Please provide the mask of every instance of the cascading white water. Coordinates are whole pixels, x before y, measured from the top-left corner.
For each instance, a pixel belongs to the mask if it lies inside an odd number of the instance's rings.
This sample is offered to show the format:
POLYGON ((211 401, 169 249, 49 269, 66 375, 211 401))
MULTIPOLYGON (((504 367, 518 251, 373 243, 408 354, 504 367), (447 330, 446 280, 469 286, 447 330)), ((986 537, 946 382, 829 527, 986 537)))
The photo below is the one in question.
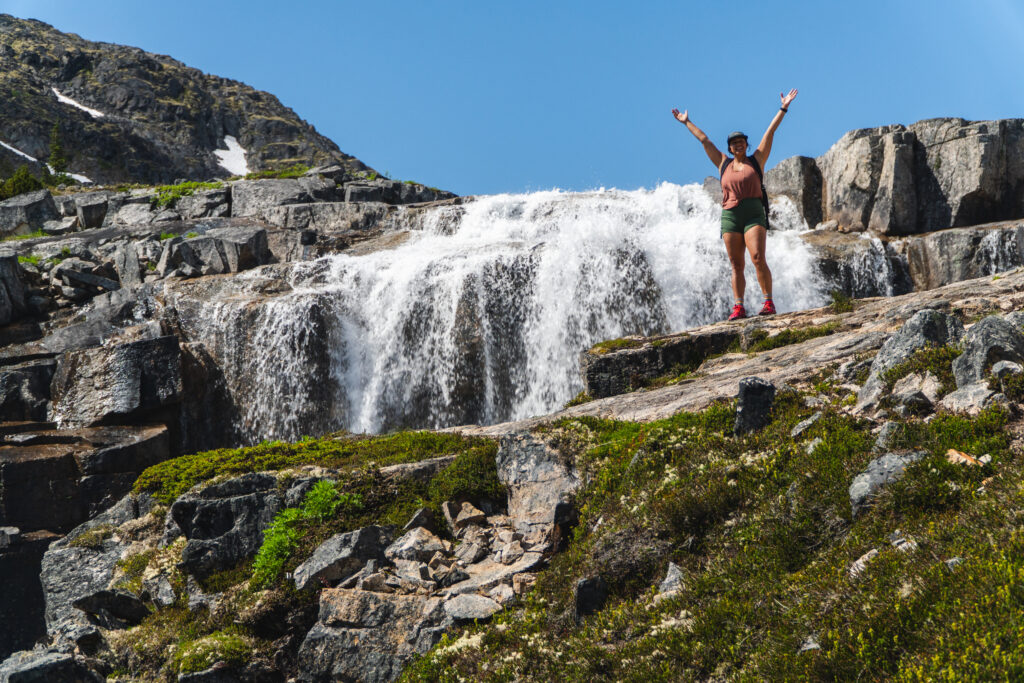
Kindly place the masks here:
MULTIPOLYGON (((292 438, 333 428, 370 433, 400 427, 435 427, 516 419, 553 411, 581 390, 578 354, 599 341, 629 335, 678 331, 725 318, 731 305, 729 269, 718 228, 720 210, 699 186, 662 185, 653 190, 572 193, 556 191, 482 197, 458 207, 439 208, 399 247, 362 256, 333 255, 295 267, 290 277, 294 291, 276 299, 255 318, 246 370, 246 399, 238 403, 246 431, 255 438, 292 438), (318 364, 328 363, 329 372, 295 376, 318 364), (309 345, 319 339, 319 353, 309 345)), ((805 227, 793 205, 784 200, 774 204, 766 254, 774 275, 774 299, 780 312, 818 306, 826 301, 811 252, 796 234, 805 227)), ((762 301, 753 268, 747 265, 747 308, 757 311, 762 301)), ((230 324, 231 313, 219 311, 220 325, 230 324)))

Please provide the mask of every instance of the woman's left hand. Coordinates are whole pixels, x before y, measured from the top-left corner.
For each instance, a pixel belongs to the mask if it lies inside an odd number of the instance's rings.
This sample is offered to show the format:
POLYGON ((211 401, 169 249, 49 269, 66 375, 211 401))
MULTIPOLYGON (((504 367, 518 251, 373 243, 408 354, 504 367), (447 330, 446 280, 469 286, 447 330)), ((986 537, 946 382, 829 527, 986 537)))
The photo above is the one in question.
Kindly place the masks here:
POLYGON ((789 104, 794 100, 798 92, 796 89, 792 89, 789 93, 784 95, 780 92, 781 103, 781 107, 784 109, 788 108, 789 104))

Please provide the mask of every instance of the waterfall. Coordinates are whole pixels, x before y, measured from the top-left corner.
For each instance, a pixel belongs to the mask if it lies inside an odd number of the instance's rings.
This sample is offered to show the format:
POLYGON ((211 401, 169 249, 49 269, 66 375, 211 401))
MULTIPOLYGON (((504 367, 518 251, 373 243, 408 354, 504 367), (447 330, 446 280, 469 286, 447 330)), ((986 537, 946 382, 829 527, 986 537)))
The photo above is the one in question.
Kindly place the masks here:
MULTIPOLYGON (((235 387, 242 430, 253 439, 294 437, 336 429, 373 433, 399 428, 491 423, 553 412, 583 388, 578 372, 578 354, 599 341, 629 335, 673 332, 724 319, 731 308, 730 271, 719 233, 720 208, 697 185, 679 186, 665 183, 652 190, 571 193, 558 191, 481 197, 460 206, 435 208, 399 247, 357 256, 340 253, 293 266, 288 277, 293 290, 258 306, 208 305, 206 319, 246 359, 226 364, 225 372, 235 387)), ((805 226, 791 203, 782 199, 774 205, 766 256, 774 276, 774 299, 779 312, 823 305, 826 299, 811 251, 797 236, 805 226)), ((754 313, 762 303, 753 268, 748 265, 746 305, 754 313)))

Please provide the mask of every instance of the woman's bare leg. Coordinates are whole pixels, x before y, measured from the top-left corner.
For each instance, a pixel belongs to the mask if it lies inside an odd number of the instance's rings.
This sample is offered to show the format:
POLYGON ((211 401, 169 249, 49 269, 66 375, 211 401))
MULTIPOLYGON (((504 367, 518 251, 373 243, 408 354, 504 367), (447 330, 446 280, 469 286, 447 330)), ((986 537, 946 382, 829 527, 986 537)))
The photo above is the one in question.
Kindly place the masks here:
POLYGON ((744 268, 745 264, 744 249, 744 236, 738 233, 724 233, 722 236, 730 263, 732 272, 731 281, 734 302, 742 303, 745 290, 745 283, 744 268))
POLYGON ((755 226, 746 232, 743 236, 746 247, 756 271, 757 279, 765 299, 772 299, 772 274, 765 260, 766 230, 763 226, 755 226))

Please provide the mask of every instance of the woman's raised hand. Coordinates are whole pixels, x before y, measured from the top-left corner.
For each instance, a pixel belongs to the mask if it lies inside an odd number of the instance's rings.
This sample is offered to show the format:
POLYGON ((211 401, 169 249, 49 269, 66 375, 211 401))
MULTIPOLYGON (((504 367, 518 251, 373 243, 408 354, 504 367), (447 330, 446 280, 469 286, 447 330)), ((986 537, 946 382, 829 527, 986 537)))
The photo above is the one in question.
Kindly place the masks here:
POLYGON ((781 106, 782 108, 787 109, 789 105, 795 98, 798 92, 796 89, 791 89, 789 93, 784 95, 780 92, 781 106))
POLYGON ((688 111, 681 112, 677 109, 673 109, 672 113, 677 120, 685 125, 689 119, 688 115, 688 111))

